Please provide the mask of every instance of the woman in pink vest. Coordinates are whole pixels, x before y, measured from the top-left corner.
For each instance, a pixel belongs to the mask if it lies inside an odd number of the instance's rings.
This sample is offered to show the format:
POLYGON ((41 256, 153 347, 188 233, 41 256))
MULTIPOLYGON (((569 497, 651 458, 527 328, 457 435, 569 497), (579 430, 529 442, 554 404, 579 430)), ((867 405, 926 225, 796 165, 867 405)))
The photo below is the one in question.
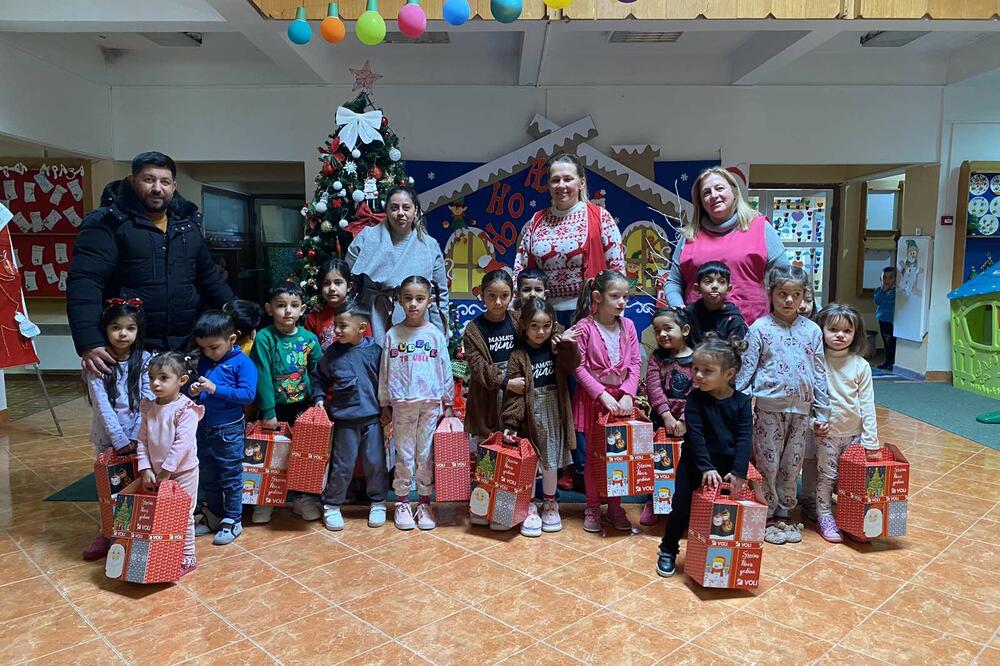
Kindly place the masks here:
POLYGON ((560 323, 568 327, 571 323, 579 292, 585 278, 593 277, 606 268, 624 272, 625 266, 621 234, 614 219, 608 211, 587 201, 585 169, 575 156, 564 154, 553 159, 550 163, 548 186, 552 202, 550 209, 539 212, 524 226, 514 265, 515 279, 522 270, 529 268, 540 268, 547 277, 548 301, 552 303, 560 323))
POLYGON ((718 166, 701 171, 692 188, 693 215, 684 225, 674 253, 664 290, 668 305, 678 307, 693 303, 700 298, 695 288, 698 267, 709 261, 723 261, 731 271, 731 285, 727 299, 739 307, 748 326, 770 311, 768 297, 763 285, 766 272, 774 266, 789 265, 785 249, 778 233, 764 216, 759 216, 745 200, 735 177, 728 171, 718 166))

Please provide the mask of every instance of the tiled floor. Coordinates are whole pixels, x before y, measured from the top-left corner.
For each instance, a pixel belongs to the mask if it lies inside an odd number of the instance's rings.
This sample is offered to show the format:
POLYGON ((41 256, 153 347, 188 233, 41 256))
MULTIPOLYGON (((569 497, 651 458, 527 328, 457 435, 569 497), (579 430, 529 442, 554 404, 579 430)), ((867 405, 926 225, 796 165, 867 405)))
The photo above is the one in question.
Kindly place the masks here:
POLYGON ((658 534, 592 536, 581 531, 582 507, 567 507, 563 532, 533 540, 469 528, 461 511, 456 524, 425 533, 366 528, 363 510, 351 513, 346 530, 337 535, 279 512, 270 526, 251 526, 233 546, 213 547, 208 539, 199 539, 200 569, 178 585, 144 587, 107 581, 101 565, 80 563, 79 553, 97 529, 95 505, 41 503, 42 497, 83 475, 91 465, 92 452, 86 436, 90 415, 84 402, 58 406, 68 437, 57 439, 43 412, 18 421, 0 434, 0 519, 7 534, 0 536, 0 663, 103 664, 119 663, 349 663, 666 664, 731 662, 945 664, 1000 663, 1000 480, 1000 453, 909 418, 879 410, 881 435, 907 450, 913 470, 909 536, 867 547, 828 545, 808 530, 801 545, 765 546, 762 587, 757 593, 704 591, 680 576, 659 580, 653 570, 658 534))

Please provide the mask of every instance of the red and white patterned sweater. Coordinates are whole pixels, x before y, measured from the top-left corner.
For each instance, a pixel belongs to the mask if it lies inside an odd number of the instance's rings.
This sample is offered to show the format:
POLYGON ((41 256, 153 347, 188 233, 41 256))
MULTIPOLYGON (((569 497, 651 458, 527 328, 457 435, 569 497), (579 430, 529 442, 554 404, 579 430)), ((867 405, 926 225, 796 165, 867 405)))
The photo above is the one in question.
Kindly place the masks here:
MULTIPOLYGON (((534 258, 534 265, 546 273, 548 280, 547 287, 551 300, 577 298, 583 281, 583 252, 587 235, 588 219, 586 206, 581 202, 567 213, 561 214, 550 209, 544 213, 535 227, 531 228, 531 220, 525 228, 516 255, 514 269, 515 277, 529 266, 529 256, 534 258)), ((624 273, 625 265, 621 234, 614 219, 608 211, 601 208, 601 238, 607 267, 624 273)))

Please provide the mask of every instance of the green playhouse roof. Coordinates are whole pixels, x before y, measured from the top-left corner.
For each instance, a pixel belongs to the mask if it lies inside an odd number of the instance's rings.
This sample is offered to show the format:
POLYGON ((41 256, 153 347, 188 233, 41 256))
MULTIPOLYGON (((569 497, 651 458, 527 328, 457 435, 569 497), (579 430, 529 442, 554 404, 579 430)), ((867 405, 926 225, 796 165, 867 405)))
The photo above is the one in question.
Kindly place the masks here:
POLYGON ((1000 265, 995 265, 988 270, 966 282, 956 289, 948 293, 948 298, 953 299, 990 294, 1000 292, 1000 265))

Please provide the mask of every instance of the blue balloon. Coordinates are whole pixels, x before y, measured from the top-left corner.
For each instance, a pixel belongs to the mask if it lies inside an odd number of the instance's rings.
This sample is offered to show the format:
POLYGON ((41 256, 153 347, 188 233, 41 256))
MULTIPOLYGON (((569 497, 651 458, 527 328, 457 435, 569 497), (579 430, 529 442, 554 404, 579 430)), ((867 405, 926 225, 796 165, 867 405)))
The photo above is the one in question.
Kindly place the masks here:
POLYGON ((471 9, 468 0, 445 0, 442 10, 442 14, 445 21, 451 25, 455 26, 459 26, 468 21, 471 15, 471 9))
POLYGON ((296 45, 305 45, 311 40, 312 34, 312 30, 307 21, 303 20, 294 20, 289 25, 287 33, 289 40, 296 45))
POLYGON ((503 23, 512 23, 518 19, 521 14, 523 6, 522 0, 491 0, 490 6, 492 15, 496 21, 503 23))

